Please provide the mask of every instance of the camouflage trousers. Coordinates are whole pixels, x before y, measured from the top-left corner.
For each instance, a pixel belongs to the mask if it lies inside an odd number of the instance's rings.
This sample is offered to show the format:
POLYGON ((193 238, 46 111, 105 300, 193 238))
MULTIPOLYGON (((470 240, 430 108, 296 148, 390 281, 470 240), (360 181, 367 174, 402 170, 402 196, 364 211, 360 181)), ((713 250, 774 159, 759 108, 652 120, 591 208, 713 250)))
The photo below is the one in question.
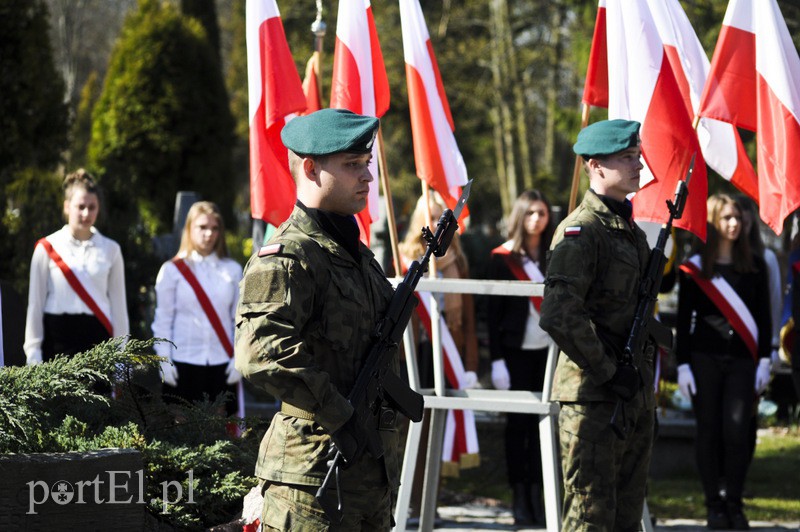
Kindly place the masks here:
POLYGON ((654 434, 655 411, 645 408, 640 396, 624 406, 628 430, 624 440, 617 437, 609 423, 614 411, 615 403, 598 402, 562 403, 559 419, 560 441, 565 498, 562 530, 586 532, 637 532, 641 521, 654 434))
MULTIPOLYGON (((382 532, 392 529, 392 496, 388 486, 382 489, 342 492, 343 519, 340 524, 332 524, 314 497, 319 486, 312 486, 272 483, 268 481, 262 487, 264 502, 261 519, 264 530, 309 532, 368 531, 382 532)), ((335 501, 337 492, 330 489, 326 495, 335 501)))

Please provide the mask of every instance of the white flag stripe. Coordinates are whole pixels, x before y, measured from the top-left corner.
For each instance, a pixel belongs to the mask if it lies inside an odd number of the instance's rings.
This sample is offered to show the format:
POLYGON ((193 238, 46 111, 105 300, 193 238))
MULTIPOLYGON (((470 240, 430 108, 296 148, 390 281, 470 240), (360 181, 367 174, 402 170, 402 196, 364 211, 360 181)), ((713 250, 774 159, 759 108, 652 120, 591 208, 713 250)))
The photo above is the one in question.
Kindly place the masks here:
MULTIPOLYGON (((609 53, 608 60, 609 100, 609 118, 639 121, 642 125, 642 133, 647 126, 645 119, 661 69, 661 61, 663 57, 663 45, 658 37, 651 15, 648 10, 642 10, 639 2, 625 2, 623 7, 623 0, 608 0, 606 15, 608 50, 624 51, 624 53, 609 53), (650 28, 642 27, 642 22, 649 22, 650 28)), ((643 168, 640 174, 640 187, 644 187, 654 179, 654 174, 642 157, 643 168)))
POLYGON ((260 104, 262 95, 262 80, 259 29, 262 23, 270 18, 279 16, 277 5, 274 0, 246 0, 246 32, 247 54, 248 82, 249 106, 249 121, 250 125, 260 104))
POLYGON ((761 1, 758 8, 753 6, 756 23, 756 70, 765 80, 774 94, 778 98, 797 121, 800 116, 800 59, 785 22, 782 17, 776 0, 766 0, 772 7, 766 10, 761 1))
POLYGON ((731 0, 728 5, 723 21, 723 25, 732 26, 751 33, 755 33, 753 13, 753 5, 752 0, 745 0, 741 1, 731 0))
POLYGON ((356 61, 360 78, 361 104, 361 114, 368 116, 376 116, 376 112, 372 65, 372 51, 367 14, 370 4, 369 0, 341 0, 339 4, 337 31, 337 38, 346 46, 356 61))

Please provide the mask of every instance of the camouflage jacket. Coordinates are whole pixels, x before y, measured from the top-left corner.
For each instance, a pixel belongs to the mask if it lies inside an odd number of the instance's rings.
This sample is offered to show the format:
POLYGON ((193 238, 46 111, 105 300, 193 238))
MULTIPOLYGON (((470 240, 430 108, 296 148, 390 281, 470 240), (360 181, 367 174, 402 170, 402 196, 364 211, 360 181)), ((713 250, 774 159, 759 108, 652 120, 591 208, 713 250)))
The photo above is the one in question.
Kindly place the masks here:
MULTIPOLYGON (((314 415, 312 420, 280 412, 276 414, 262 442, 256 469, 256 476, 273 481, 306 485, 321 485, 328 468, 330 435, 346 422, 353 410, 347 399, 371 344, 370 337, 378 320, 383 316, 393 293, 392 288, 370 250, 360 244, 360 264, 322 229, 318 222, 299 207, 295 207, 289 219, 280 226, 262 253, 252 257, 245 268, 236 320, 235 356, 237 369, 254 385, 264 389, 283 402, 314 415)), ((366 454, 341 475, 342 488, 368 489, 386 485, 386 478, 395 487, 398 482, 399 443, 396 431, 381 431, 386 457, 378 461, 366 454)))
MULTIPOLYGON (((649 249, 644 232, 637 226, 632 227, 626 220, 611 211, 593 191, 589 190, 580 205, 557 228, 549 254, 540 325, 554 340, 561 349, 553 385, 553 399, 559 401, 616 401, 617 396, 604 385, 615 373, 618 356, 622 353, 636 310, 640 279, 644 275, 649 257, 649 249)), ((638 354, 634 361, 642 376, 644 393, 638 394, 648 408, 653 405, 653 355, 650 349, 646 354, 638 354)))

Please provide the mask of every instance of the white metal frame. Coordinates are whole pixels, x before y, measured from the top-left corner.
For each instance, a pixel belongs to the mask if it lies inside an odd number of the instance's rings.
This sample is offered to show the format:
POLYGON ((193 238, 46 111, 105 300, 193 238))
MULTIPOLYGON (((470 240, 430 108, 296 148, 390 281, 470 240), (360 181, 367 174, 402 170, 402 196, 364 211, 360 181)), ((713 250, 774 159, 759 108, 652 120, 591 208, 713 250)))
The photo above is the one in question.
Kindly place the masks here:
MULTIPOLYGON (((539 424, 547 532, 561 532, 561 488, 557 425, 558 404, 550 401, 550 392, 558 354, 558 348, 552 343, 549 349, 543 392, 487 390, 445 390, 445 383, 439 322, 440 310, 433 297, 431 305, 434 382, 434 389, 421 389, 416 360, 416 348, 411 327, 406 329, 404 339, 406 366, 411 387, 423 394, 425 409, 431 410, 431 419, 425 466, 419 531, 432 531, 435 515, 444 431, 447 410, 456 409, 533 414, 540 416, 539 424)), ((422 278, 416 290, 437 293, 463 293, 506 296, 543 296, 543 285, 529 282, 515 281, 491 281, 467 279, 434 279, 422 278)), ((412 486, 422 432, 422 423, 410 423, 401 476, 401 485, 395 509, 395 532, 405 532, 412 486)), ((645 532, 653 532, 646 503, 641 526, 645 532)), ((403 278, 390 279, 396 286, 403 278)))

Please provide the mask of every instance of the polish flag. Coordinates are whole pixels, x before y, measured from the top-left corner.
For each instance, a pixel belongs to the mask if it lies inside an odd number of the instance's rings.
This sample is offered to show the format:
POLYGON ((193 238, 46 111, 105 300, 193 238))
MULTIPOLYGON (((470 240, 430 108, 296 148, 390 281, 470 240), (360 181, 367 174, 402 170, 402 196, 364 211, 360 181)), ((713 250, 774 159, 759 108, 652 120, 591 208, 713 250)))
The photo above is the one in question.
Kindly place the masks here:
POLYGON ((706 232, 707 175, 698 140, 687 112, 675 112, 686 107, 674 73, 646 0, 606 0, 609 96, 609 118, 619 118, 639 121, 642 125, 640 132, 644 167, 641 173, 641 189, 633 199, 634 215, 637 221, 665 223, 669 215, 664 201, 673 198, 677 182, 684 178, 692 155, 698 154, 683 216, 674 226, 688 230, 704 240, 706 232))
MULTIPOLYGON (((466 166, 455 139, 453 120, 423 14, 418 0, 400 0, 400 11, 414 152, 417 175, 442 196, 448 207, 454 209, 460 195, 461 189, 468 182, 466 166)), ((467 217, 467 209, 461 212, 461 218, 467 217)))
POLYGON ((279 136, 288 115, 305 110, 306 102, 299 75, 287 43, 276 0, 246 0, 246 32, 248 73, 250 140, 250 180, 251 214, 254 219, 260 219, 277 226, 289 217, 296 200, 296 188, 288 168, 288 153, 279 136))
MULTIPOLYGON (((700 99, 707 79, 710 66, 707 56, 686 15, 678 0, 648 0, 657 28, 683 97, 689 117, 693 119, 699 112, 700 99)), ((744 193, 758 201, 758 190, 757 177, 737 130, 733 125, 709 118, 702 118, 697 127, 697 132, 704 158, 709 166, 744 193)))
MULTIPOLYGON (((346 109, 358 114, 380 118, 388 110, 390 98, 388 80, 379 41, 369 0, 340 0, 339 4, 333 66, 332 85, 330 107, 346 109)), ((377 142, 373 146, 373 157, 369 168, 374 178, 370 185, 370 191, 366 208, 355 216, 360 228, 362 241, 369 245, 370 224, 379 218, 379 192, 377 166, 377 142)))
POLYGON ((701 98, 700 115, 725 121, 757 133, 758 192, 761 218, 779 235, 782 231, 785 218, 800 206, 800 180, 796 175, 800 160, 800 59, 776 0, 730 0, 716 47, 708 80, 701 98))
POLYGON ((599 0, 595 26, 593 36, 582 101, 587 105, 606 108, 609 104, 608 87, 608 63, 606 29, 606 0, 599 0))
POLYGON ((306 67, 305 76, 302 85, 306 100, 306 110, 303 114, 310 114, 322 108, 321 97, 321 89, 319 80, 320 76, 320 53, 315 51, 307 63, 306 67))

